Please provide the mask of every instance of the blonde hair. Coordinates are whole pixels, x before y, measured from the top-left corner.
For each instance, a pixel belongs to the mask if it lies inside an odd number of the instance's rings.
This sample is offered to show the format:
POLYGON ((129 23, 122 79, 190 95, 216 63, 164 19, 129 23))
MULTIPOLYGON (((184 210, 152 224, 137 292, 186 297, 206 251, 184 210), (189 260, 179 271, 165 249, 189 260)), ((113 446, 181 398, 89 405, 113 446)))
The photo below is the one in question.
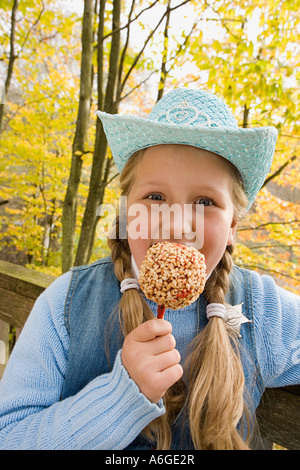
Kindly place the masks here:
MULTIPOLYGON (((244 410, 244 374, 239 352, 239 346, 235 335, 222 319, 213 316, 207 325, 193 340, 184 368, 185 376, 170 388, 164 396, 166 413, 149 424, 143 432, 151 439, 159 450, 169 449, 172 441, 171 426, 173 421, 181 410, 185 410, 188 416, 191 436, 195 449, 212 450, 239 450, 248 448, 236 428, 244 410)), ((122 296, 119 306, 120 323, 125 336, 143 322, 154 317, 153 312, 140 294, 134 289, 128 289, 122 296)), ((229 287, 229 277, 233 264, 232 257, 233 245, 227 247, 225 253, 207 281, 204 294, 208 303, 216 302, 225 303, 225 295, 229 287)), ((116 276, 120 282, 126 278, 132 277, 130 248, 127 239, 118 239, 119 227, 119 215, 116 219, 116 239, 108 239, 116 276)), ((238 170, 228 161, 232 178, 232 197, 234 208, 234 219, 238 220, 245 214, 248 203, 238 170)), ((130 192, 134 179, 136 167, 143 155, 143 150, 130 157, 120 177, 120 184, 122 195, 127 196, 130 192)))

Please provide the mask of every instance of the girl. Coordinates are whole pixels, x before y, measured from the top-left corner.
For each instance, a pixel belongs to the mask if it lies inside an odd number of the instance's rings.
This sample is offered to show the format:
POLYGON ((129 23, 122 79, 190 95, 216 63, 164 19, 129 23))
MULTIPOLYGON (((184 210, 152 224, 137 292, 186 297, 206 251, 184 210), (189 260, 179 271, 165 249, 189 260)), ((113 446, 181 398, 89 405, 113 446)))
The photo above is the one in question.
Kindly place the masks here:
POLYGON ((204 91, 178 89, 165 96, 153 109, 148 119, 99 113, 116 163, 121 173, 120 182, 122 195, 127 198, 127 213, 118 214, 115 228, 108 240, 112 255, 89 266, 78 267, 60 277, 39 297, 14 349, 0 384, 0 449, 249 449, 249 434, 253 427, 251 420, 265 388, 299 383, 300 369, 294 350, 299 343, 299 300, 297 296, 276 286, 272 278, 235 267, 231 258, 237 224, 250 207, 270 168, 277 134, 275 128, 239 129, 231 113, 220 99, 204 91), (171 223, 168 241, 191 245, 189 234, 203 232, 201 251, 206 257, 207 279, 204 292, 194 303, 178 311, 167 309, 164 320, 155 319, 157 305, 145 297, 138 284, 139 270, 148 248, 159 240, 161 231, 152 230, 151 208, 165 204, 169 207, 176 203, 182 207, 189 205, 194 216, 199 205, 204 213, 204 221, 199 225, 193 216, 188 224, 171 223), (131 209, 137 204, 145 208, 143 234, 132 229, 135 218, 131 209), (237 334, 228 315, 228 308, 238 322, 237 334), (128 238, 119 236, 125 223, 128 238))

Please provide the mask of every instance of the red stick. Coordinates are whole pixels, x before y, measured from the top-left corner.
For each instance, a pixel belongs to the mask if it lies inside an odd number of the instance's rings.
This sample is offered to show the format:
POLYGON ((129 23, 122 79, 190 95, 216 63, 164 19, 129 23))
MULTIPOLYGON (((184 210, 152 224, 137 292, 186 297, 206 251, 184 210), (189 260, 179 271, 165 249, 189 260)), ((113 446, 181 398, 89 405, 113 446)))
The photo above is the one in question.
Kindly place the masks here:
POLYGON ((165 311, 165 306, 163 305, 158 305, 157 312, 157 318, 159 319, 163 319, 165 311))

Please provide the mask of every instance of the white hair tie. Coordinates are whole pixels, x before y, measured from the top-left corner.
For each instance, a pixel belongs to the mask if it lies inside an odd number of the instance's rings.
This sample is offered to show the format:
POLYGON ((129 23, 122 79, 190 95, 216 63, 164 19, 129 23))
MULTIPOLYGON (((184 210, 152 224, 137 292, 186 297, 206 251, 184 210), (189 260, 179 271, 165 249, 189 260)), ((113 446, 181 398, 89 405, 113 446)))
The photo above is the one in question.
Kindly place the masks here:
POLYGON ((243 303, 233 306, 229 304, 212 303, 206 306, 206 310, 207 318, 209 319, 212 317, 218 317, 222 319, 226 324, 232 328, 237 332, 239 337, 241 337, 240 333, 241 325, 245 323, 252 322, 242 313, 242 309, 243 303))
POLYGON ((224 319, 226 314, 226 310, 225 305, 218 303, 212 303, 208 305, 207 304, 206 311, 208 320, 209 319, 214 316, 224 319))
POLYGON ((124 293, 126 290, 134 288, 134 289, 139 290, 140 286, 138 281, 134 278, 126 278, 121 282, 121 286, 120 289, 121 293, 124 293))

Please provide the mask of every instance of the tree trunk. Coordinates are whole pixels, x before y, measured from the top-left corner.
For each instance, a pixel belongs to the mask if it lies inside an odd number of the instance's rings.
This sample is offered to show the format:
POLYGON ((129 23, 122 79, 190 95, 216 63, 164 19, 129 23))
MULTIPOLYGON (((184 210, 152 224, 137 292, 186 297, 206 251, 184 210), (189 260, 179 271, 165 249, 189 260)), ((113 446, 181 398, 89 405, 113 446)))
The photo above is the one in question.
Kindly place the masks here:
POLYGON ((243 128, 247 128, 248 126, 248 121, 250 109, 250 107, 247 107, 247 104, 244 105, 243 120, 243 128))
POLYGON ((80 83, 80 97, 77 117, 76 128, 72 149, 72 156, 71 167, 66 194, 63 206, 62 229, 63 233, 62 252, 62 272, 68 271, 73 263, 73 258, 74 240, 76 220, 77 196, 81 176, 82 164, 82 156, 85 151, 85 145, 89 124, 90 109, 92 89, 92 67, 93 45, 94 0, 85 0, 84 9, 82 31, 82 53, 80 83))
MULTIPOLYGON (((109 169, 110 163, 106 158, 107 140, 100 120, 98 118, 96 129, 96 136, 95 149, 92 167, 88 198, 83 219, 80 238, 75 261, 75 265, 87 264, 90 255, 94 241, 95 223, 97 208, 101 202, 104 192, 102 189, 106 182, 104 177, 108 172, 103 170, 104 166, 109 169)), ((113 5, 113 20, 112 31, 115 31, 112 36, 108 76, 103 109, 105 112, 113 114, 117 112, 118 106, 115 100, 115 94, 118 75, 118 71, 120 48, 120 28, 121 0, 114 0, 113 5)), ((98 52, 98 56, 103 54, 103 41, 98 36, 98 46, 102 51, 98 52)), ((103 75, 102 63, 98 63, 98 75, 103 75)), ((100 14, 101 12, 101 2, 100 3, 100 14)), ((102 93, 102 89, 97 92, 102 93)))
POLYGON ((11 16, 11 22, 10 45, 10 51, 8 67, 7 74, 3 90, 0 97, 0 135, 3 128, 3 122, 5 102, 7 94, 10 84, 13 72, 13 68, 14 62, 16 58, 15 51, 15 32, 16 18, 16 14, 19 4, 19 0, 14 0, 11 16))
POLYGON ((162 97, 164 93, 165 81, 166 81, 167 73, 166 66, 168 58, 168 48, 169 36, 168 32, 169 30, 170 16, 171 10, 170 8, 171 4, 171 0, 169 0, 167 8, 166 21, 164 33, 164 49, 162 53, 162 60, 160 78, 158 89, 157 101, 159 101, 162 97))

